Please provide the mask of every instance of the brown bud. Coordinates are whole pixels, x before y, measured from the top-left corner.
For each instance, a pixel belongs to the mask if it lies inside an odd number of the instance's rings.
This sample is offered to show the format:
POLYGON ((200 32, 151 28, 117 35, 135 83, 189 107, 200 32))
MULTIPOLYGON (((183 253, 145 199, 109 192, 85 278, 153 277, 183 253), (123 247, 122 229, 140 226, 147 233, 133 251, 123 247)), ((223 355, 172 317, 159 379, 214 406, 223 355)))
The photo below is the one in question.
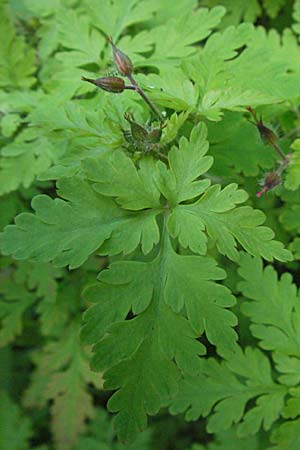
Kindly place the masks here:
POLYGON ((275 133, 269 128, 265 126, 262 120, 262 118, 258 119, 256 114, 254 110, 250 107, 246 108, 250 113, 254 119, 255 123, 254 124, 257 128, 260 134, 261 138, 266 145, 271 144, 269 145, 274 145, 277 141, 278 139, 275 133))
POLYGON ((261 183, 262 189, 255 195, 260 198, 263 194, 268 192, 273 189, 281 183, 281 176, 279 172, 276 171, 272 172, 266 173, 264 178, 261 183))
POLYGON ((122 78, 110 76, 111 77, 104 77, 96 79, 91 79, 83 76, 80 78, 84 81, 85 81, 89 82, 106 91, 113 93, 122 93, 125 89, 125 83, 123 79, 122 78))
POLYGON ((109 41, 112 46, 113 51, 113 55, 115 63, 120 74, 124 76, 130 76, 132 73, 133 69, 133 65, 129 57, 116 47, 114 43, 113 42, 112 38, 109 38, 109 41))

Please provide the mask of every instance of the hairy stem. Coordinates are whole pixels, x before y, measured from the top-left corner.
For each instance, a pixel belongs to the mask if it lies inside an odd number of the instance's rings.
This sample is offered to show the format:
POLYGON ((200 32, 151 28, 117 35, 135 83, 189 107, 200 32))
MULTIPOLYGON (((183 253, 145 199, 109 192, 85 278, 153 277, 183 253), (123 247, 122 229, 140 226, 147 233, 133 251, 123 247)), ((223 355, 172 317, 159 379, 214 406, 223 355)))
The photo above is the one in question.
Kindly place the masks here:
POLYGON ((273 143, 272 145, 273 147, 277 152, 283 160, 284 161, 286 162, 286 166, 287 165, 289 161, 288 159, 280 147, 277 143, 273 143))
POLYGON ((163 121, 163 118, 161 114, 157 108, 154 104, 149 98, 143 90, 138 84, 132 76, 133 75, 128 75, 127 77, 132 84, 134 86, 132 86, 136 91, 143 99, 154 113, 158 116, 161 121, 163 121))

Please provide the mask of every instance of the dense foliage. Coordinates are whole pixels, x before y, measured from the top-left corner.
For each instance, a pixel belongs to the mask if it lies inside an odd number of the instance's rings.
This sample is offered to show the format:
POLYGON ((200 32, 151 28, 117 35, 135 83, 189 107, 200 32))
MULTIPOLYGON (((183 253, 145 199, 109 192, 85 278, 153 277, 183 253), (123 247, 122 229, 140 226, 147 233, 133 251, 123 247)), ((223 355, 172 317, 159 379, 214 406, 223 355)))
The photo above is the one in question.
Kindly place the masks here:
POLYGON ((296 450, 300 449, 300 295, 298 291, 300 243, 300 0, 178 0, 0 0, 0 252, 0 449, 13 450, 296 450))

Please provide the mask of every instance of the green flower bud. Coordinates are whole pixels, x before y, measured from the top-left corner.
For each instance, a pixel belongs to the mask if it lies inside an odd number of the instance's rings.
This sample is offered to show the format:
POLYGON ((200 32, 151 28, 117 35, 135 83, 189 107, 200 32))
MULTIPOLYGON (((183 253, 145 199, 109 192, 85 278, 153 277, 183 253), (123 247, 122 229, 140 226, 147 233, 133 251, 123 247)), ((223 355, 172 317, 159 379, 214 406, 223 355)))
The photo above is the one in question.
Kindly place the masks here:
POLYGON ((148 142, 151 144, 157 144, 160 142, 162 135, 162 131, 166 126, 166 124, 160 124, 160 127, 158 128, 153 128, 148 134, 148 142))
POLYGON ((143 143, 147 139, 148 135, 148 133, 147 129, 134 120, 134 116, 130 113, 126 113, 125 112, 124 117, 130 124, 132 138, 139 143, 143 143))
POLYGON ((109 41, 112 46, 113 51, 113 55, 115 63, 120 74, 124 76, 130 76, 132 73, 133 69, 133 65, 129 57, 116 47, 111 38, 110 37, 109 41))
POLYGON ((104 77, 96 79, 92 79, 82 76, 81 79, 88 82, 93 84, 102 89, 108 92, 115 93, 122 93, 125 89, 125 83, 123 79, 121 78, 112 76, 108 77, 104 77))

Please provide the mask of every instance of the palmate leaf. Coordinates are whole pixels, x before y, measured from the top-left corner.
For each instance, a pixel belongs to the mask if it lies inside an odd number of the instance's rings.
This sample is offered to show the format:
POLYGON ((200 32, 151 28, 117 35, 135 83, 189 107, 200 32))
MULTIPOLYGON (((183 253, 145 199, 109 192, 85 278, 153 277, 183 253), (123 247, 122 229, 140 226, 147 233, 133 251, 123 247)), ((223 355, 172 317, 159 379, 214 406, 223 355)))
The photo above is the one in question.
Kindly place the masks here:
POLYGON ((186 75, 195 82, 200 91, 199 112, 215 122, 222 118, 222 110, 238 110, 249 105, 260 105, 276 103, 288 98, 292 99, 297 97, 299 87, 296 80, 298 76, 294 73, 294 69, 288 72, 287 66, 282 60, 285 44, 281 44, 279 36, 274 45, 266 45, 265 34, 254 28, 251 24, 244 23, 236 27, 230 27, 221 33, 214 33, 207 41, 202 51, 185 61, 183 65, 186 75), (244 49, 237 54, 239 48, 244 49))
POLYGON ((203 40, 209 36, 214 28, 220 23, 221 19, 225 13, 225 10, 221 5, 209 10, 205 8, 201 8, 195 11, 183 10, 180 15, 175 16, 167 23, 151 30, 155 46, 154 54, 144 64, 163 66, 168 62, 172 62, 175 58, 175 61, 195 53, 196 48, 191 45, 203 40))
POLYGON ((256 433, 262 427, 266 430, 270 429, 272 425, 279 417, 283 408, 285 395, 288 393, 286 387, 277 384, 272 380, 270 363, 263 353, 256 349, 247 348, 244 352, 238 348, 236 354, 221 364, 212 358, 205 360, 201 359, 201 367, 198 374, 185 376, 181 384, 179 393, 171 408, 172 413, 186 412, 186 420, 196 420, 200 415, 205 417, 212 413, 209 417, 207 428, 209 432, 217 432, 228 429, 234 424, 238 423, 238 435, 243 436, 256 433), (249 401, 256 398, 256 404, 245 413, 245 408, 249 401))
POLYGON ((99 371, 105 370, 105 389, 120 389, 109 401, 110 411, 119 412, 116 419, 116 424, 121 440, 130 440, 141 429, 145 428, 148 414, 153 415, 163 406, 167 406, 176 392, 181 369, 185 372, 195 372, 199 365, 198 355, 205 352, 203 345, 196 341, 196 337, 205 330, 209 340, 218 347, 220 352, 230 352, 235 346, 236 335, 231 328, 236 323, 234 315, 225 309, 235 302, 226 287, 216 284, 213 280, 224 278, 224 272, 217 268, 213 260, 194 256, 180 256, 174 252, 168 237, 157 257, 151 263, 131 262, 121 262, 113 264, 110 270, 101 273, 98 284, 88 289, 85 295, 89 301, 97 301, 97 304, 86 313, 82 336, 87 343, 96 343, 94 350, 95 354, 92 360, 92 369, 99 371), (132 320, 124 320, 131 308, 138 315, 132 320), (180 314, 185 304, 188 320, 180 314), (184 276, 183 271, 189 273, 188 277, 184 276), (186 296, 182 299, 182 292, 186 292, 186 296))
POLYGON ((235 302, 228 289, 215 282, 224 278, 225 274, 210 257, 192 254, 180 255, 177 239, 182 246, 190 246, 192 252, 206 254, 207 233, 216 244, 219 251, 236 260, 238 256, 237 242, 250 253, 272 259, 289 260, 292 255, 279 243, 272 240, 273 234, 270 229, 260 226, 264 218, 262 214, 249 207, 235 208, 247 199, 246 193, 237 189, 237 185, 230 185, 222 189, 217 185, 210 187, 207 179, 199 179, 211 166, 212 160, 206 153, 208 149, 205 124, 199 124, 193 131, 189 140, 181 138, 178 148, 173 147, 168 156, 170 168, 146 155, 136 167, 128 156, 118 150, 84 161, 81 176, 60 180, 58 186, 61 199, 54 200, 46 196, 38 196, 32 201, 37 214, 22 214, 16 220, 16 225, 7 227, 1 237, 2 251, 19 259, 30 258, 36 261, 52 261, 58 266, 78 267, 95 251, 105 254, 130 253, 140 245, 145 255, 158 243, 149 261, 118 261, 107 271, 101 273, 100 282, 86 293, 88 301, 98 302, 86 315, 82 336, 86 342, 94 345, 93 369, 105 372, 105 388, 116 390, 109 403, 110 410, 118 413, 116 420, 118 432, 122 440, 130 440, 147 422, 147 416, 157 413, 160 408, 168 405, 176 394, 182 373, 195 374, 201 369, 200 355, 205 353, 205 347, 197 339, 203 333, 221 356, 230 357, 236 352, 235 316, 228 310, 235 302), (187 220, 192 214, 195 222, 187 220), (130 312, 135 316, 126 320, 130 312))
POLYGON ((207 237, 203 230, 207 230, 208 235, 214 240, 220 253, 235 261, 239 259, 237 248, 237 241, 248 252, 255 256, 261 255, 268 260, 275 258, 281 260, 291 259, 291 255, 279 241, 273 241, 274 234, 269 228, 261 226, 265 219, 264 214, 259 210, 254 210, 247 206, 236 208, 235 205, 245 201, 247 197, 245 191, 237 190, 237 185, 232 184, 221 190, 219 185, 211 186, 204 195, 195 203, 188 205, 178 205, 171 213, 168 223, 168 229, 173 238, 178 237, 179 241, 183 247, 188 247, 193 251, 202 254, 206 252, 207 242, 207 237), (192 223, 192 229, 187 226, 192 223))
POLYGON ((36 215, 25 213, 16 217, 16 226, 8 226, 1 238, 1 246, 4 254, 13 254, 16 259, 24 259, 29 258, 44 262, 53 261, 58 266, 78 267, 86 260, 88 256, 102 246, 102 254, 131 253, 140 243, 144 254, 149 253, 155 244, 159 243, 159 229, 155 217, 163 212, 163 206, 158 203, 159 193, 157 189, 170 201, 171 212, 168 222, 168 229, 173 238, 178 238, 183 247, 190 247, 192 251, 205 255, 207 238, 204 232, 205 228, 210 237, 215 241, 220 252, 234 260, 238 259, 237 241, 253 256, 262 256, 269 260, 276 258, 283 261, 291 259, 291 254, 278 242, 273 240, 274 234, 269 228, 260 226, 264 220, 264 214, 249 207, 234 208, 236 204, 245 201, 247 197, 246 193, 237 189, 236 185, 231 185, 221 191, 218 185, 213 186, 198 200, 194 204, 183 205, 178 203, 201 193, 209 185, 206 180, 200 181, 195 179, 211 166, 211 159, 205 155, 207 148, 204 124, 200 124, 192 134, 190 145, 183 138, 179 150, 173 149, 169 156, 170 172, 160 163, 155 164, 150 160, 143 160, 137 173, 129 157, 119 152, 116 156, 104 155, 99 161, 89 162, 86 168, 86 177, 98 181, 93 185, 78 177, 74 177, 62 180, 58 183, 59 195, 67 201, 59 199, 53 200, 46 196, 36 196, 31 204, 36 211, 36 215), (124 210, 109 196, 118 197, 122 205, 132 210, 124 210), (114 174, 115 183, 111 186, 112 170, 114 174), (193 234, 188 224, 189 219, 193 224, 193 234), (99 164, 108 168, 105 172, 99 168, 99 164), (195 150, 200 148, 200 156, 195 150), (113 167, 122 164, 117 170, 113 167), (194 166, 190 162, 190 157, 194 162, 194 166), (94 163, 98 171, 93 170, 94 163), (97 190, 106 195, 97 194, 97 190), (127 170, 122 173, 124 166, 127 170), (147 207, 141 211, 135 211, 147 207))

